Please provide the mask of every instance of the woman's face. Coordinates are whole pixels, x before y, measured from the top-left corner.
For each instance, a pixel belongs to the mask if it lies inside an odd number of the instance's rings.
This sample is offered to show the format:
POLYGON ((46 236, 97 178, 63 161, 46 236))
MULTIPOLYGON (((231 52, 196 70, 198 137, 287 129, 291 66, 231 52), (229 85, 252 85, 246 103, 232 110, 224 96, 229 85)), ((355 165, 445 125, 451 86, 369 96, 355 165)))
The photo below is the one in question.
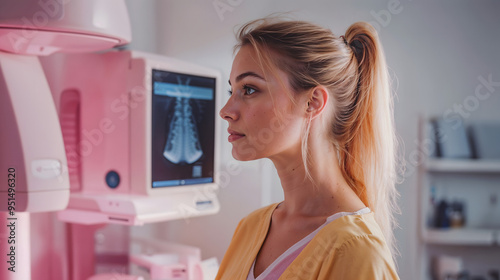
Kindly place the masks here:
POLYGON ((220 116, 229 123, 229 134, 228 141, 233 145, 232 154, 236 160, 250 160, 262 158, 285 157, 301 157, 300 147, 302 130, 305 123, 307 101, 303 98, 296 98, 296 105, 290 100, 289 95, 294 94, 290 87, 288 78, 284 72, 279 70, 274 75, 269 71, 260 67, 256 60, 256 53, 252 46, 243 46, 239 51, 234 59, 230 76, 231 95, 225 106, 220 110, 220 116))

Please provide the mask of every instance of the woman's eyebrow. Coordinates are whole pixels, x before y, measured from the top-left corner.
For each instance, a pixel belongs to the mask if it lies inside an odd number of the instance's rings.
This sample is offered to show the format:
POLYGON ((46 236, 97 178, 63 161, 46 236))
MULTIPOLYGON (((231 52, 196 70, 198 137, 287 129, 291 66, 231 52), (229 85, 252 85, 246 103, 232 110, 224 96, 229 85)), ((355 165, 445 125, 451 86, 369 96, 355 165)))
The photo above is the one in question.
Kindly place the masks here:
MULTIPOLYGON (((249 76, 254 77, 260 79, 264 81, 266 81, 263 77, 254 72, 250 71, 243 73, 237 76, 236 78, 236 82, 238 82, 244 78, 249 76)), ((228 79, 229 85, 231 85, 230 79, 229 81, 228 79)))

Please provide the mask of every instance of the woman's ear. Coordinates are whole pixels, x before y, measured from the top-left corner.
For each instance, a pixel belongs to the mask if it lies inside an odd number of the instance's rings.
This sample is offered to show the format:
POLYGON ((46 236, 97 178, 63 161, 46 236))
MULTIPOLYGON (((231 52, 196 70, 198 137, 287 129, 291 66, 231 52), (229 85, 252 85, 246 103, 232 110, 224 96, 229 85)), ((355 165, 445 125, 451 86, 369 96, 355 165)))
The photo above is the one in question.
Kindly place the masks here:
POLYGON ((320 115, 324 110, 328 102, 329 94, 328 95, 328 90, 323 86, 317 86, 310 90, 308 99, 307 104, 306 113, 312 115, 309 117, 314 118, 320 115))

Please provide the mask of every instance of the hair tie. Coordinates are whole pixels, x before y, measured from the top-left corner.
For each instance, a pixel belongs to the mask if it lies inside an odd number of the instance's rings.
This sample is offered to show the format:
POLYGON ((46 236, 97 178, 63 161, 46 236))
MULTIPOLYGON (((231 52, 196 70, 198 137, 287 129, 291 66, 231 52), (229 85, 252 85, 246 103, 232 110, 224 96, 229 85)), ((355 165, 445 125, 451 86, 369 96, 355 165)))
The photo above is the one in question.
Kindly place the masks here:
POLYGON ((345 44, 348 45, 348 43, 345 38, 344 35, 341 35, 340 38, 342 38, 345 44))

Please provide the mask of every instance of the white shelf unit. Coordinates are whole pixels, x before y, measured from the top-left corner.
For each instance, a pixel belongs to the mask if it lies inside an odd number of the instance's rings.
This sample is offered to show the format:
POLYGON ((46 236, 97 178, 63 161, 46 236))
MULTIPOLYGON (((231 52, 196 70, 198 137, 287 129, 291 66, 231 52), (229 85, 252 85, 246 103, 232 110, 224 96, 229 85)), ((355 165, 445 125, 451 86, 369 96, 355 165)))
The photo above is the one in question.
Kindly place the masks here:
MULTIPOLYGON (((439 280, 432 278, 431 265, 432 258, 438 255, 448 255, 462 257, 466 269, 474 275, 485 274, 489 268, 500 270, 500 227, 497 222, 493 226, 480 224, 484 221, 477 222, 472 220, 482 216, 476 213, 486 213, 490 206, 486 203, 476 203, 480 200, 485 201, 488 195, 481 192, 489 192, 493 189, 496 193, 500 193, 500 160, 462 159, 450 159, 434 158, 426 155, 418 169, 418 178, 417 182, 419 198, 419 219, 420 243, 419 254, 420 266, 423 272, 420 279, 431 280, 439 280), (437 182, 449 183, 443 188, 448 190, 448 200, 453 196, 463 196, 473 202, 466 205, 467 209, 474 214, 467 218, 465 227, 459 228, 445 228, 445 229, 429 227, 428 212, 430 205, 430 187, 437 182), (476 195, 481 198, 470 198, 476 195)), ((419 125, 419 138, 420 144, 424 143, 424 139, 429 139, 426 128, 427 120, 421 118, 419 125)), ((500 221, 498 206, 495 206, 493 220, 500 221)), ((440 188, 435 184, 433 188, 440 188)))
POLYGON ((459 159, 455 160, 447 159, 428 159, 426 165, 426 170, 429 172, 450 172, 473 173, 490 173, 494 174, 496 173, 500 174, 500 160, 488 160, 466 159, 459 159))
POLYGON ((452 245, 493 245, 498 244, 498 233, 500 230, 484 229, 466 228, 454 229, 425 229, 423 237, 424 241, 429 244, 452 245))

